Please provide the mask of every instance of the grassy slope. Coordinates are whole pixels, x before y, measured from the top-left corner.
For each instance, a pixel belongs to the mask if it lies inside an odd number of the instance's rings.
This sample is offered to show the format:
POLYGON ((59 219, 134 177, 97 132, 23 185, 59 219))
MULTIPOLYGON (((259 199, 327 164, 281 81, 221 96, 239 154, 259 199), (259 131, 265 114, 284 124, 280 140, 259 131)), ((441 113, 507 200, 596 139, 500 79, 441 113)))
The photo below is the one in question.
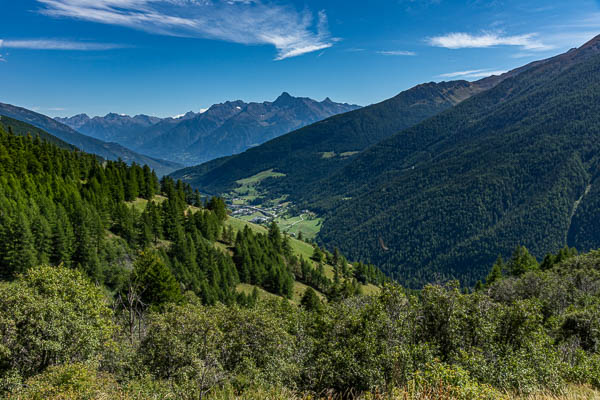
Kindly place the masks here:
POLYGON ((316 237, 320 230, 323 220, 319 218, 307 219, 307 215, 303 215, 303 220, 298 215, 290 218, 280 217, 275 220, 281 231, 298 236, 300 231, 304 237, 308 239, 313 239, 316 237))
MULTIPOLYGON (((293 252, 300 258, 304 258, 312 263, 316 268, 316 262, 310 259, 313 253, 313 245, 290 237, 290 242, 293 252)), ((234 231, 243 230, 246 225, 254 232, 264 234, 268 232, 266 228, 237 218, 229 217, 226 222, 226 225, 233 227, 234 231)), ((299 303, 302 296, 308 286, 300 282, 294 282, 292 302, 299 303)), ((141 213, 145 208, 148 200, 139 198, 129 204, 141 213)), ((379 288, 370 284, 368 285, 362 285, 363 294, 378 294, 379 288)), ((238 284, 238 291, 250 294, 255 286, 248 284, 238 284)), ((214 242, 216 248, 232 256, 231 249, 221 242, 214 242)), ((334 275, 333 267, 330 265, 325 265, 325 273, 328 278, 332 279, 334 275)), ((258 288, 260 296, 264 298, 273 297, 279 297, 262 289, 258 288)), ((167 198, 158 194, 154 199, 157 203, 162 203, 167 198)), ((322 299, 326 299, 324 295, 317 291, 317 293, 322 299)), ((189 210, 196 211, 200 209, 190 206, 189 210)))

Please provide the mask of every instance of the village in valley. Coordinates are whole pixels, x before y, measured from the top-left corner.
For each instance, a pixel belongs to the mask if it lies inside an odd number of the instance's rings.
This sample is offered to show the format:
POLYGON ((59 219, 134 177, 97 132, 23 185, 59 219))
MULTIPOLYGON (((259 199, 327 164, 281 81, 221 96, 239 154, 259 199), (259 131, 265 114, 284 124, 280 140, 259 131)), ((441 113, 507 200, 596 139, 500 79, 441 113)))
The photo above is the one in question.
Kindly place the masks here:
POLYGON ((309 241, 315 238, 321 228, 323 220, 315 213, 307 209, 298 211, 294 204, 284 196, 278 199, 266 200, 266 194, 260 183, 266 179, 275 179, 286 175, 271 170, 267 170, 236 182, 239 186, 230 192, 221 194, 227 203, 233 217, 257 224, 266 226, 275 221, 282 232, 294 237, 309 241))

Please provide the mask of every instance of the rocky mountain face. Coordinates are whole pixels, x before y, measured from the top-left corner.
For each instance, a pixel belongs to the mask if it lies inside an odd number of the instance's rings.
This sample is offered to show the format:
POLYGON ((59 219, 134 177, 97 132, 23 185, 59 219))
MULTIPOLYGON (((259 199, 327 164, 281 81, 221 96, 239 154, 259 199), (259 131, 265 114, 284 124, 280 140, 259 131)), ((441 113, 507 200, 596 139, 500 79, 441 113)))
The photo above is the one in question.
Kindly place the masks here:
POLYGON ((198 164, 218 157, 231 155, 261 144, 273 138, 334 115, 354 110, 360 106, 337 103, 328 98, 320 102, 307 98, 294 97, 284 92, 274 102, 248 103, 239 100, 216 104, 204 112, 200 113, 189 112, 181 117, 161 119, 144 115, 130 116, 111 113, 103 117, 90 118, 84 114, 68 118, 56 118, 61 122, 82 133, 104 141, 115 142, 145 154, 189 165, 198 164))

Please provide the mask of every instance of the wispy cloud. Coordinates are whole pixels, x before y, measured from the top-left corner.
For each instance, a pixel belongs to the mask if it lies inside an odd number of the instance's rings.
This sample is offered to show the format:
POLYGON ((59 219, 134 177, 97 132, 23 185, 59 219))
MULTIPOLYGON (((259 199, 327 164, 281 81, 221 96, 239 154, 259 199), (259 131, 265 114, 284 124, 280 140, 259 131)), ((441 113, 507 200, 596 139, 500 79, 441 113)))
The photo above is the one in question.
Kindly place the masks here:
POLYGON ((264 2, 260 0, 36 0, 43 5, 41 12, 49 16, 72 18, 106 24, 123 26, 156 34, 187 37, 215 39, 244 44, 271 44, 278 50, 276 59, 280 60, 331 47, 336 40, 329 33, 327 27, 327 17, 324 11, 318 12, 316 17, 309 11, 298 12, 294 7, 264 2))
POLYGON ((427 41, 431 46, 442 47, 450 49, 473 48, 485 48, 497 46, 518 46, 525 50, 534 51, 543 51, 552 49, 554 47, 546 44, 536 38, 538 34, 532 33, 522 35, 506 36, 499 33, 484 33, 477 35, 466 33, 451 33, 446 35, 429 38, 427 41))
POLYGON ((416 56, 416 54, 417 53, 410 51, 391 50, 393 51, 377 51, 377 54, 388 56, 416 56))
POLYGON ((59 40, 38 39, 28 40, 4 40, 0 39, 0 48, 32 49, 37 50, 75 50, 84 51, 107 50, 125 47, 122 45, 113 44, 107 43, 96 43, 59 40))
POLYGON ((438 75, 438 77, 445 78, 475 79, 488 77, 494 75, 500 75, 507 72, 506 70, 477 69, 475 70, 471 70, 451 72, 438 75))

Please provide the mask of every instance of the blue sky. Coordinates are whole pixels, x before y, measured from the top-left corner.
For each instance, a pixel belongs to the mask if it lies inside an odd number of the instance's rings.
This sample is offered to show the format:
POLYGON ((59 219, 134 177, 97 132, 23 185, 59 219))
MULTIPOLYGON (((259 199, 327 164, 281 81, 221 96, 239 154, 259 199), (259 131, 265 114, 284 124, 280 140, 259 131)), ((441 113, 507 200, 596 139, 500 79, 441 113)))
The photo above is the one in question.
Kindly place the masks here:
POLYGON ((53 116, 65 116, 85 112, 91 115, 103 115, 109 112, 171 116, 191 110, 196 111, 222 101, 240 99, 247 101, 273 100, 284 90, 294 95, 366 105, 383 100, 422 82, 458 79, 475 79, 556 54, 580 45, 600 32, 600 2, 595 0, 560 1, 518 0, 383 0, 359 1, 345 0, 315 1, 276 0, 0 0, 0 101, 22 106, 53 116))

